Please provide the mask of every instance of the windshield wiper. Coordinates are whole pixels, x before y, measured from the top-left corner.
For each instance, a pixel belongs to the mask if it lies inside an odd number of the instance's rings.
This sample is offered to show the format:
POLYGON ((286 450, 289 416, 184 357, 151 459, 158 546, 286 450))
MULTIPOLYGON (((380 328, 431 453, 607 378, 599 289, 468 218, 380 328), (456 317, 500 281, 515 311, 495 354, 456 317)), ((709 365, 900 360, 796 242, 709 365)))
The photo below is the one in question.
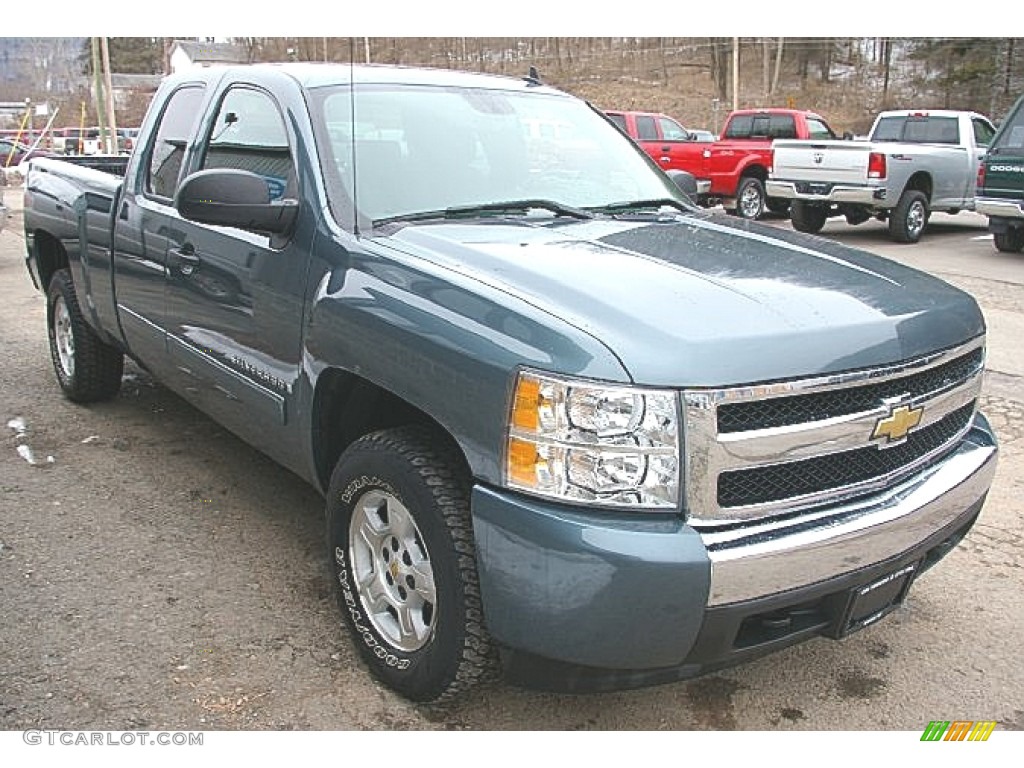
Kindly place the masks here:
POLYGON ((593 214, 585 210, 550 200, 540 199, 527 199, 495 202, 483 204, 455 206, 444 209, 397 215, 373 220, 374 227, 397 222, 412 222, 439 219, 448 220, 489 215, 523 214, 536 209, 546 210, 558 216, 565 216, 580 219, 592 219, 593 214))
POLYGON ((610 214, 621 212, 655 210, 664 207, 672 207, 686 213, 691 213, 693 208, 682 202, 673 198, 650 199, 616 202, 602 206, 588 207, 587 210, 610 214))

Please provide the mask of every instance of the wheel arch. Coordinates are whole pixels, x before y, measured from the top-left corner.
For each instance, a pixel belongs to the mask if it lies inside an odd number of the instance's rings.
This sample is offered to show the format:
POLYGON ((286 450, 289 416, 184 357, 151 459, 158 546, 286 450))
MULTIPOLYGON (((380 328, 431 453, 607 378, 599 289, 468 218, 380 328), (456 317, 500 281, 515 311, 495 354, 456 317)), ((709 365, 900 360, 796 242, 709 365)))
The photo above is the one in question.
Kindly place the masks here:
POLYGON ((322 489, 327 489, 334 466, 347 447, 360 438, 375 431, 409 425, 429 426, 449 439, 467 472, 470 466, 465 450, 452 431, 421 409, 387 389, 355 373, 338 368, 329 368, 318 376, 313 394, 312 423, 312 450, 316 480, 322 489))
POLYGON ((753 160, 741 168, 738 180, 738 185, 744 178, 751 177, 757 178, 763 183, 767 181, 768 177, 767 167, 761 164, 760 160, 753 160))
POLYGON ((38 230, 33 233, 33 246, 37 272, 41 283, 39 287, 41 291, 46 292, 54 274, 59 270, 70 267, 70 261, 66 250, 61 242, 55 237, 44 230, 38 230))
POLYGON ((930 203, 932 197, 933 185, 933 181, 931 175, 924 171, 919 171, 911 176, 904 188, 904 192, 911 190, 922 192, 930 203))

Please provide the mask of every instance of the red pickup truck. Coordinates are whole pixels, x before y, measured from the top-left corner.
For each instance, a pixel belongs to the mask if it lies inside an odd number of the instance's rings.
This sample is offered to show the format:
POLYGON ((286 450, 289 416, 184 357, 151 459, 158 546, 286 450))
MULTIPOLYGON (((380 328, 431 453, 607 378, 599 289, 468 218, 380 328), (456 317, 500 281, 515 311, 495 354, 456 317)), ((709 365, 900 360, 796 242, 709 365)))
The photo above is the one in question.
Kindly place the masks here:
POLYGON ((767 210, 781 214, 788 210, 788 200, 768 198, 765 192, 765 184, 773 159, 772 142, 776 139, 835 139, 836 135, 821 116, 809 111, 775 108, 738 110, 731 112, 726 119, 721 138, 712 145, 705 161, 706 165, 698 177, 710 180, 710 196, 721 199, 724 208, 731 213, 747 219, 757 219, 767 210))
POLYGON ((710 186, 704 173, 705 152, 712 144, 704 139, 708 133, 691 131, 669 116, 658 113, 631 111, 605 110, 605 115, 627 135, 631 137, 659 166, 663 171, 680 170, 688 172, 697 179, 697 190, 700 201, 705 202, 710 186))
POLYGON ((772 143, 774 139, 835 139, 836 135, 821 116, 809 111, 777 108, 735 110, 728 115, 720 138, 712 143, 694 141, 692 133, 667 116, 654 113, 610 111, 604 113, 640 145, 664 170, 677 169, 689 172, 697 179, 701 202, 719 201, 728 212, 748 219, 758 219, 767 210, 784 214, 788 209, 788 200, 768 198, 765 192, 765 182, 772 164, 772 143))

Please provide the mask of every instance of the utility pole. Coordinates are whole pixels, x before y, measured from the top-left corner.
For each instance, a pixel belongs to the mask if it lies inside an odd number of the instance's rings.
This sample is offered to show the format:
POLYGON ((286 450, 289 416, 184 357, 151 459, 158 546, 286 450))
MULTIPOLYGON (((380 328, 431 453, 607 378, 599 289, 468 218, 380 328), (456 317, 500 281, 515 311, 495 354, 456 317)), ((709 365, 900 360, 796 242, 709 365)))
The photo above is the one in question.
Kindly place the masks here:
POLYGON ((734 36, 733 41, 733 64, 732 68, 733 82, 733 111, 739 109, 739 65, 740 61, 739 50, 739 42, 740 38, 734 36))
POLYGON ((105 148, 106 154, 118 154, 118 138, 116 124, 115 106, 110 67, 108 37, 100 37, 105 88, 109 135, 105 148))
MULTIPOLYGON (((105 125, 106 125, 104 100, 102 95, 103 85, 101 70, 101 59, 99 38, 90 38, 93 79, 93 92, 94 104, 97 116, 97 123, 99 127, 101 140, 105 143, 105 125)), ((85 137, 84 132, 79 138, 79 152, 84 152, 85 137)))
POLYGON ((769 38, 762 38, 762 79, 764 99, 763 106, 769 106, 770 96, 770 47, 769 38))

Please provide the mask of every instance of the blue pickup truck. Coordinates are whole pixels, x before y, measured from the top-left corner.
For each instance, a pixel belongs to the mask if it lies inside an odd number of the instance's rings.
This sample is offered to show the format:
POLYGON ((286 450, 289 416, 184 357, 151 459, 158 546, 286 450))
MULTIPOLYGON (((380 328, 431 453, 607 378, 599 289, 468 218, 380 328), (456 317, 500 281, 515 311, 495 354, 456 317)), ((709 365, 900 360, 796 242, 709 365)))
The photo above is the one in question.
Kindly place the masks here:
POLYGON ((949 552, 974 524, 993 478, 998 445, 978 406, 985 358, 985 322, 973 298, 927 275, 839 244, 701 210, 634 144, 587 103, 529 78, 372 66, 256 65, 188 71, 166 79, 152 103, 123 177, 50 159, 35 160, 26 180, 24 218, 29 272, 48 300, 48 335, 56 377, 66 398, 83 403, 117 396, 127 355, 173 391, 315 486, 325 497, 326 537, 341 614, 371 673, 411 700, 442 701, 501 671, 512 682, 558 690, 606 690, 681 680, 819 635, 841 638, 878 620, 901 604, 916 579, 949 552))

